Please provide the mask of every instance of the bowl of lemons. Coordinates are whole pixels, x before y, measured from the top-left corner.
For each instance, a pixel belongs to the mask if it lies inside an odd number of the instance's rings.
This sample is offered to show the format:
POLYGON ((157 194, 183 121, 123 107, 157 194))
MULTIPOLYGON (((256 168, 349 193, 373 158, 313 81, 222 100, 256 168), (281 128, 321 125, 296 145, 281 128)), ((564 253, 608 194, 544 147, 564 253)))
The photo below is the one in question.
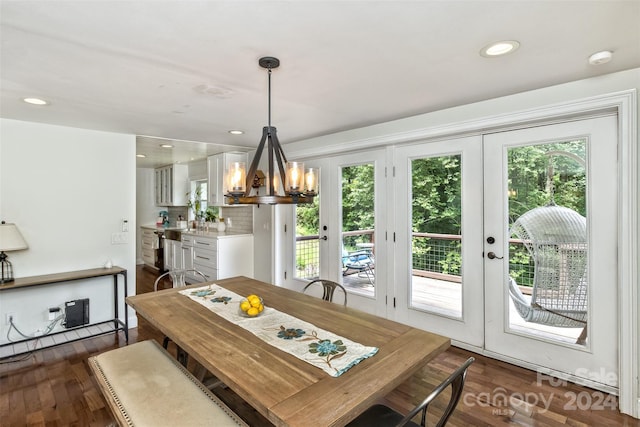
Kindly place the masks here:
POLYGON ((244 317, 248 317, 251 318, 260 316, 264 310, 264 306, 262 298, 254 294, 252 294, 241 300, 239 307, 239 314, 244 317))

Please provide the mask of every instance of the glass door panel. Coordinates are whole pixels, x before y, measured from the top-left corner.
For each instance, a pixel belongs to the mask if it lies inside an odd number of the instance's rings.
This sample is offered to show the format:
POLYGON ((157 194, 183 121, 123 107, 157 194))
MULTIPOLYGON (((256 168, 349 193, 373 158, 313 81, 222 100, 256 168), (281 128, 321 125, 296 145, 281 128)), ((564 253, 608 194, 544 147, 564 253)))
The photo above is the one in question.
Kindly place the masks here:
POLYGON ((461 228, 462 221, 461 200, 461 154, 413 159, 411 163, 412 225, 412 268, 410 298, 410 307, 458 318, 462 318, 462 289, 461 266, 462 241, 461 228))
POLYGON ((359 165, 345 166, 341 168, 341 204, 342 208, 341 243, 342 283, 348 291, 371 297, 375 294, 375 181, 374 174, 375 170, 373 162, 359 165))
POLYGON ((588 248, 586 200, 587 196, 586 155, 586 138, 569 141, 507 148, 508 192, 508 213, 510 223, 509 258, 509 291, 510 295, 509 326, 511 330, 568 343, 585 344, 588 313, 588 293, 589 281, 587 272, 588 248))
POLYGON ((320 227, 320 195, 310 204, 302 204, 296 205, 295 212, 296 216, 295 229, 296 234, 295 249, 295 268, 294 278, 298 279, 311 280, 320 278, 320 240, 321 236, 320 227))

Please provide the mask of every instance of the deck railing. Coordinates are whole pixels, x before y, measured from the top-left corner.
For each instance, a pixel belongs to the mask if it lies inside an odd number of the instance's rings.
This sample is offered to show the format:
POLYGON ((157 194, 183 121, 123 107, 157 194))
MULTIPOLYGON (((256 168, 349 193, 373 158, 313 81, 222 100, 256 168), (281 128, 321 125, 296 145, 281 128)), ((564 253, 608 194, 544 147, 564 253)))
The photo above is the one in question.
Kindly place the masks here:
MULTIPOLYGON (((412 259, 413 275, 433 278, 455 282, 461 282, 461 236, 457 235, 430 233, 412 233, 412 259)), ((309 236, 297 236, 296 241, 297 271, 296 277, 306 279, 317 278, 319 273, 319 236, 314 234, 309 236)), ((533 263, 520 239, 510 239, 510 275, 521 285, 531 285, 533 277, 533 263)), ((357 230, 342 233, 343 245, 347 252, 358 250, 357 243, 374 243, 374 230, 357 230)))
MULTIPOLYGON (((319 277, 319 245, 320 235, 311 235, 307 236, 296 236, 296 277, 303 279, 314 279, 319 277)), ((357 243, 374 243, 374 229, 360 230, 344 232, 342 234, 343 247, 348 253, 359 249, 357 243)))

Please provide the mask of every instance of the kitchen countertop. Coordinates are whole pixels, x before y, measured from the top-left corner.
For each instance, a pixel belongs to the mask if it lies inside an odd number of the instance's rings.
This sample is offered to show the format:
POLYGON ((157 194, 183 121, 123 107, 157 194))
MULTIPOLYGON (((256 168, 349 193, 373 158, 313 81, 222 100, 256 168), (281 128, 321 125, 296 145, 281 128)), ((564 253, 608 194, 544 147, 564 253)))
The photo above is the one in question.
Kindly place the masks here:
POLYGON ((232 231, 234 230, 220 232, 218 231, 207 231, 187 230, 183 230, 181 234, 187 234, 187 235, 208 237, 219 238, 231 237, 244 236, 252 236, 251 233, 232 231))
POLYGON ((184 234, 195 236, 199 236, 215 238, 222 238, 242 236, 246 235, 251 236, 251 233, 232 231, 234 230, 219 232, 216 230, 204 231, 200 231, 191 229, 187 229, 175 227, 159 227, 155 225, 142 225, 141 228, 150 229, 156 231, 162 231, 171 230, 180 231, 184 234))
POLYGON ((152 225, 142 225, 141 228, 150 229, 156 231, 176 230, 177 231, 185 231, 188 230, 184 228, 172 227, 168 227, 152 225))

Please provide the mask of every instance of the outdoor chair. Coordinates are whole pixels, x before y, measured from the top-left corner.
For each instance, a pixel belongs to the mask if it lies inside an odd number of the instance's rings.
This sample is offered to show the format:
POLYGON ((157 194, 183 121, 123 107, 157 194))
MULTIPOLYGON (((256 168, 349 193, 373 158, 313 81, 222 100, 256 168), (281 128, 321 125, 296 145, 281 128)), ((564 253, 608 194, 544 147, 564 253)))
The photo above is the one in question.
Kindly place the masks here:
POLYGON ((317 279, 307 284, 304 288, 302 292, 305 293, 309 289, 317 285, 322 285, 323 291, 322 299, 326 301, 333 302, 334 293, 336 289, 340 289, 344 296, 344 306, 348 305, 347 304, 347 294, 345 288, 341 285, 335 282, 328 280, 321 279, 317 279))
POLYGON ((343 276, 357 273, 359 277, 366 277, 371 284, 373 285, 375 262, 372 253, 368 251, 362 250, 349 253, 343 250, 342 260, 343 272, 343 276))
POLYGON ((509 293, 517 311, 524 321, 558 327, 584 327, 583 335, 577 340, 580 344, 586 337, 588 294, 587 266, 588 260, 586 222, 586 218, 574 211, 568 208, 552 204, 530 210, 517 219, 512 226, 511 234, 522 241, 534 264, 534 274, 532 294, 530 298, 524 295, 514 279, 509 277, 509 293))
POLYGON ((465 361, 465 363, 458 368, 432 391, 424 400, 411 411, 407 415, 403 415, 384 405, 378 404, 372 406, 346 426, 349 427, 366 427, 375 426, 379 427, 406 426, 416 427, 419 425, 411 421, 420 411, 422 413, 420 426, 426 426, 426 416, 429 405, 446 389, 451 385, 451 395, 447 406, 436 425, 438 427, 445 426, 449 418, 455 409, 460 399, 464 385, 468 368, 474 362, 475 358, 471 357, 465 361))

